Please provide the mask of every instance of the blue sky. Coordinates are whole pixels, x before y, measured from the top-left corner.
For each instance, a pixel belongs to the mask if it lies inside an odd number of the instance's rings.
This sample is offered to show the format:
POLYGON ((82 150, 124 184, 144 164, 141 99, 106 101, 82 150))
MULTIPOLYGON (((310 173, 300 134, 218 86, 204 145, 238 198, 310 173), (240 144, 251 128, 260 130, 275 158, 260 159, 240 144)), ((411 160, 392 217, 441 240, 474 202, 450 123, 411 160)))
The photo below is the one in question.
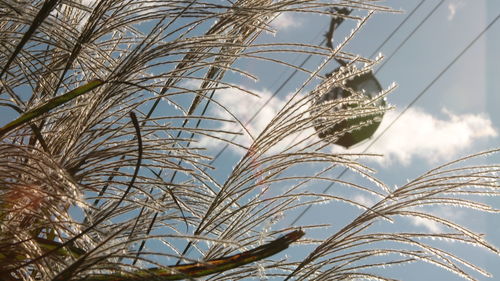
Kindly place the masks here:
MULTIPOLYGON (((424 94, 373 146, 368 152, 384 154, 383 157, 361 160, 376 170, 375 176, 390 186, 400 185, 411 179, 440 164, 472 153, 499 147, 500 139, 500 51, 500 21, 494 25, 447 71, 424 94)), ((399 86, 388 96, 388 103, 396 108, 386 114, 378 134, 462 51, 462 49, 500 13, 500 1, 486 0, 445 0, 429 18, 376 75, 385 89, 394 82, 399 86)), ((260 95, 260 98, 242 94, 235 95, 234 90, 219 91, 216 98, 222 104, 233 109, 243 121, 247 121, 290 75, 293 71, 286 67, 263 62, 243 60, 237 66, 256 75, 259 79, 255 81, 233 74, 227 74, 228 79, 260 95)), ((392 0, 382 4, 407 13, 375 13, 362 29, 346 47, 346 51, 368 56, 376 49, 421 0, 396 1, 392 0)), ((330 19, 326 16, 287 13, 280 16, 273 23, 276 33, 263 35, 258 42, 300 42, 317 45, 322 40, 330 19)), ((490 242, 500 248, 500 221, 497 216, 442 207, 432 210, 437 214, 453 219, 475 231, 486 234, 490 242)), ((354 217, 359 210, 348 207, 340 207, 333 203, 311 208, 299 223, 303 224, 324 223, 333 225, 326 230, 308 232, 309 237, 323 237, 354 217)), ((254 134, 258 134, 308 76, 299 72, 247 127, 254 134)), ((412 265, 407 267, 395 269, 390 276, 406 281, 429 280, 463 280, 431 265, 412 265)), ((394 50, 431 11, 441 1, 436 0, 424 2, 393 37, 380 51, 386 57, 391 56, 394 50)), ((484 251, 460 246, 457 250, 460 255, 476 263, 498 277, 500 273, 498 258, 484 251)), ((233 163, 242 155, 243 150, 229 149, 213 164, 219 168, 215 174, 221 179, 228 175, 233 163)), ((423 220, 407 220, 404 227, 433 231, 438 231, 440 226, 423 220)), ((344 38, 356 24, 352 21, 346 21, 335 35, 336 42, 344 38)), ((372 142, 368 141, 347 151, 339 147, 333 146, 326 148, 335 153, 359 152, 372 142)), ((297 64, 303 61, 305 55, 287 55, 278 58, 297 64)), ((354 199, 368 204, 374 199, 362 194, 349 194, 354 199)), ((314 57, 304 67, 313 71, 322 62, 314 57)), ((342 179, 367 184, 364 180, 347 172, 342 179)), ((201 139, 201 143, 217 152, 220 147, 206 139, 201 139)), ((224 116, 220 108, 212 107, 211 115, 224 116)), ((320 81, 315 81, 302 90, 304 95, 320 81)), ((237 140, 246 146, 250 143, 249 137, 241 137, 237 140)), ((0 124, 5 124, 7 119, 4 111, 0 111, 0 124)), ((335 185, 329 192, 336 194, 344 192, 335 185)), ((283 218, 282 225, 286 226, 293 218, 283 218)), ((500 157, 487 159, 493 163, 500 163, 500 157)), ((320 191, 325 186, 309 186, 320 191)), ((337 67, 332 64, 325 72, 337 67)), ((340 171, 335 171, 330 176, 337 176, 340 171)), ((459 247, 456 245, 445 245, 445 247, 459 247)), ((479 280, 489 280, 478 275, 479 280)), ((291 251, 289 255, 298 254, 291 251)))
MULTIPOLYGON (((375 175, 389 186, 400 185, 438 165, 469 154, 498 147, 500 138, 500 80, 498 76, 500 65, 500 23, 496 23, 434 83, 368 151, 385 155, 374 159, 363 159, 364 163, 377 170, 375 175)), ((435 78, 500 12, 500 1, 445 0, 442 4, 438 0, 424 2, 380 51, 387 58, 424 18, 438 5, 436 10, 377 73, 377 77, 385 88, 395 82, 398 86, 388 97, 388 101, 395 109, 387 113, 375 137, 413 101, 435 78)), ((240 85, 260 94, 260 99, 245 95, 236 95, 230 91, 220 94, 218 100, 225 105, 235 109, 242 121, 248 120, 253 114, 291 74, 293 70, 264 63, 246 62, 239 66, 258 75, 259 80, 240 79, 240 85)), ((406 12, 398 14, 375 13, 344 50, 368 57, 421 1, 408 1, 383 1, 384 5, 406 12)), ((291 13, 278 16, 273 25, 278 33, 263 35, 262 42, 282 41, 289 42, 319 43, 327 29, 329 18, 325 16, 312 16, 291 13)), ((500 246, 500 221, 492 215, 445 207, 433 209, 435 214, 454 220, 480 233, 485 233, 493 245, 500 246)), ((297 74, 249 125, 249 130, 257 134, 306 78, 306 74, 297 74)), ((340 216, 337 203, 312 207, 301 220, 300 224, 327 223, 332 225, 331 231, 359 210, 342 208, 340 216)), ((458 277, 429 265, 412 265, 404 269, 396 269, 391 276, 406 280, 463 280, 458 277)), ((443 247, 454 247, 457 252, 484 267, 496 276, 500 276, 497 257, 484 251, 450 244, 443 247)), ((425 220, 409 220, 405 223, 417 230, 439 231, 442 227, 425 220)), ((356 24, 347 20, 335 34, 336 44, 346 36, 356 24)), ((243 152, 236 149, 224 152, 218 161, 220 166, 229 159, 234 159, 243 152)), ((368 141, 347 151, 334 145, 330 148, 332 152, 359 152, 372 142, 368 141)), ((304 60, 305 56, 286 55, 281 59, 298 64, 304 60)), ((304 66, 313 71, 321 61, 313 58, 304 66)), ((368 204, 373 199, 357 193, 353 198, 368 204)), ((343 180, 362 181, 356 176, 346 173, 343 180)), ((239 138, 240 143, 250 144, 249 138, 239 138)), ((333 186, 330 193, 337 194, 339 188, 333 186)), ((497 163, 500 159, 496 156, 488 160, 497 163)), ((212 113, 223 117, 215 108, 212 113)), ((311 234, 321 236, 327 232, 323 232, 311 234)), ((478 275, 479 280, 489 280, 478 275)), ((303 91, 312 89, 313 85, 303 91)), ((241 78, 234 76, 235 81, 241 78)))

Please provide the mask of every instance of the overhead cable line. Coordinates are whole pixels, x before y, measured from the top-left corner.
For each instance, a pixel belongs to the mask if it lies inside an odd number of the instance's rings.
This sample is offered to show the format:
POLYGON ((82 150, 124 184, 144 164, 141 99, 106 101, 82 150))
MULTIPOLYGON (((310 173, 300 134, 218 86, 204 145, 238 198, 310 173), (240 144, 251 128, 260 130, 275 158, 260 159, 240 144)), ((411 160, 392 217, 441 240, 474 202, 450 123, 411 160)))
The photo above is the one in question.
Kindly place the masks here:
MULTIPOLYGON (((252 117, 251 119, 246 122, 245 126, 249 124, 258 114, 282 89, 291 79, 299 70, 295 69, 291 76, 284 81, 281 85, 269 99, 259 109, 252 117)), ((215 93, 216 89, 213 89, 201 113, 201 117, 206 113, 210 104, 215 93)), ((159 214, 158 212, 155 212, 146 232, 147 236, 150 233, 159 214)), ((145 246, 146 240, 142 240, 139 247, 135 258, 132 265, 135 265, 138 260, 138 257, 145 246)), ((209 162, 209 165, 213 163, 227 148, 229 144, 226 144, 224 148, 209 162)), ((155 109, 159 102, 159 98, 158 98, 148 113, 146 119, 149 118, 155 109)), ((306 64, 312 56, 310 53, 307 58, 299 65, 299 69, 306 64)), ((189 147, 195 134, 193 131, 188 139, 186 147, 189 147)), ((170 179, 170 182, 173 182, 177 174, 177 171, 174 171, 170 179)), ((195 128, 199 127, 201 123, 201 119, 198 119, 195 128)), ((144 207, 142 207, 138 218, 138 220, 144 211, 144 207)), ((182 133, 182 130, 178 132, 176 139, 179 138, 182 133)), ((163 169, 161 169, 157 176, 161 176, 163 169)), ((182 128, 184 128, 187 122, 182 123, 182 128)), ((182 162, 181 158, 177 164, 179 166, 182 162)), ((232 142, 235 138, 233 136, 232 142)), ((323 41, 321 44, 325 43, 323 41)), ((150 193, 153 191, 151 189, 150 193)))
MULTIPOLYGON (((251 117, 244 125, 250 124, 266 106, 270 103, 272 99, 276 97, 281 91, 290 81, 298 72, 298 69, 294 69, 294 70, 288 77, 273 93, 255 113, 251 117)), ((375 50, 370 57, 373 57, 397 32, 406 22, 423 3, 426 0, 421 0, 412 10, 398 25, 391 33, 375 50)), ((214 163, 231 144, 227 143, 221 149, 212 159, 209 163, 209 165, 214 163)), ((299 66, 301 69, 311 58, 313 54, 309 54, 299 66)), ((323 45, 327 41, 324 38, 319 44, 319 46, 323 45)), ((235 140, 236 136, 231 139, 231 142, 235 140)), ((242 132, 242 130, 239 131, 242 132)))
MULTIPOLYGON (((281 91, 299 71, 298 68, 301 68, 312 58, 312 54, 309 54, 295 70, 289 75, 266 101, 260 107, 251 117, 244 125, 246 126, 255 119, 258 115, 269 103, 274 98, 278 95, 281 91)), ((374 53, 378 52, 392 37, 401 27, 414 13, 421 5, 424 0, 421 0, 419 4, 415 7, 412 10, 405 18, 391 33, 377 48, 374 53)), ((209 163, 209 165, 213 164, 222 154, 229 146, 229 143, 226 143, 222 149, 215 155, 209 163)), ((158 214, 156 212, 148 228, 147 233, 149 234, 158 214)), ((139 254, 145 245, 145 241, 143 240, 137 252, 139 254)), ((202 115, 206 112, 207 108, 210 103, 211 99, 209 99, 206 104, 204 109, 202 115)), ((323 45, 326 42, 326 38, 320 42, 319 46, 323 45)), ((171 178, 171 182, 175 177, 177 172, 174 172, 173 176, 171 178)), ((201 120, 199 120, 195 127, 199 126, 201 120)), ((194 133, 192 133, 190 138, 190 140, 194 137, 194 133)), ((236 136, 231 139, 231 142, 235 140, 236 136)), ((136 264, 137 256, 133 263, 136 264)), ((187 147, 190 143, 189 140, 187 147)), ((213 91, 211 97, 214 93, 213 91)))
POLYGON ((406 16, 404 20, 400 22, 400 23, 382 43, 377 47, 369 57, 372 58, 376 55, 387 42, 393 37, 406 22, 415 12, 419 7, 423 4, 424 0, 421 0, 418 5, 414 7, 410 13, 406 16))
MULTIPOLYGON (((142 252, 143 248, 144 248, 146 243, 146 239, 143 239, 140 244, 138 249, 136 252, 136 256, 131 264, 135 265, 137 263, 139 256, 142 252)), ((150 234, 159 214, 158 211, 154 213, 146 232, 146 236, 150 234)), ((211 93, 209 99, 205 105, 201 113, 201 117, 205 114, 207 110, 209 105, 209 101, 212 99, 215 92, 215 88, 211 93)), ((186 148, 190 147, 191 141, 196 133, 192 132, 185 147, 186 148)), ((173 182, 178 172, 179 171, 175 170, 170 179, 170 183, 173 182)), ((137 217, 136 224, 137 224, 145 209, 146 208, 142 207, 140 213, 137 217)), ((199 118, 196 123, 195 128, 198 128, 200 125, 202 120, 203 119, 199 118)), ((182 162, 182 158, 178 161, 177 166, 180 166, 182 162)), ((155 176, 160 177, 163 170, 163 169, 155 176)), ((178 132, 177 138, 179 138, 182 132, 182 130, 178 132)), ((175 203, 180 206, 174 196, 173 198, 175 203)), ((162 201, 165 200, 166 194, 162 197, 162 201)), ((182 209, 180 207, 180 212, 183 213, 182 209)), ((150 190, 150 194, 153 192, 150 190)), ((184 213, 183 216, 184 218, 184 213)), ((187 226, 187 221, 186 224, 187 226)))
POLYGON ((375 74, 379 72, 392 58, 406 43, 415 33, 434 13, 444 2, 444 0, 441 0, 427 15, 412 31, 397 47, 383 62, 377 69, 374 73, 375 74))
MULTIPOLYGON (((474 44, 483 34, 487 32, 489 28, 495 24, 500 17, 500 13, 458 54, 428 85, 406 106, 404 110, 400 112, 396 118, 391 121, 391 122, 361 153, 361 154, 366 152, 401 118, 425 93, 449 70, 474 44)), ((290 225, 294 225, 311 207, 311 204, 299 214, 290 225)), ((348 168, 344 168, 344 169, 335 179, 340 179, 348 170, 348 168)), ((336 182, 331 182, 325 189, 322 193, 326 193, 336 182)))
MULTIPOLYGON (((294 71, 281 84, 274 92, 264 103, 252 116, 247 122, 246 120, 245 126, 251 123, 266 106, 270 103, 272 99, 276 97, 291 80, 299 71, 298 69, 294 69, 294 71)), ((405 18, 392 32, 377 48, 374 53, 378 52, 392 37, 401 27, 413 14, 416 10, 420 7, 424 0, 421 0, 420 2, 405 18)), ((209 163, 209 165, 214 163, 222 154, 229 146, 228 142, 213 158, 209 163)), ((151 230, 153 225, 157 218, 158 213, 155 213, 149 226, 147 230, 148 234, 151 230)), ((302 62, 298 67, 301 68, 312 58, 312 54, 309 54, 302 62)), ((145 240, 142 240, 137 253, 139 254, 142 250, 145 245, 145 240)), ((155 109, 157 104, 155 103, 148 113, 148 118, 155 109)), ((205 113, 210 102, 210 99, 206 104, 201 115, 205 114, 205 113)), ((176 177, 177 172, 174 173, 171 178, 171 182, 176 177)), ((327 39, 323 39, 319 46, 323 45, 327 39)), ((197 121, 196 128, 200 125, 200 120, 197 121)), ((192 139, 194 135, 192 132, 190 139, 192 139)), ((236 137, 232 137, 232 141, 235 140, 236 137)), ((134 265, 137 261, 137 257, 134 261, 134 265)), ((181 131, 179 131, 178 138, 180 135, 181 131)), ((189 147, 190 140, 187 145, 189 147)), ((214 94, 212 91, 212 95, 214 94)))

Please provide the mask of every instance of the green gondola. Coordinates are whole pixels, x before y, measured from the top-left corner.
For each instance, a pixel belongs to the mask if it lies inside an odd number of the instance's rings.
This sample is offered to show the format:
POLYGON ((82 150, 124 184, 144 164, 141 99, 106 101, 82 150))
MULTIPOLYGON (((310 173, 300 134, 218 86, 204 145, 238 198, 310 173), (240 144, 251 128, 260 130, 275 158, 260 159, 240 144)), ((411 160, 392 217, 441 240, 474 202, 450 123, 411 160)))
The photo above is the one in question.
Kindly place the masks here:
MULTIPOLYGON (((327 139, 331 136, 337 137, 332 143, 348 148, 369 138, 373 135, 379 126, 383 116, 383 113, 368 115, 341 121, 332 125, 324 125, 329 122, 320 116, 314 126, 320 138, 327 139)), ((383 90, 381 86, 371 71, 362 74, 346 81, 345 88, 335 87, 314 102, 314 106, 320 105, 326 102, 341 98, 346 98, 356 93, 363 93, 368 101, 383 90)), ((386 103, 384 99, 379 99, 372 105, 378 107, 385 107, 386 103)), ((330 115, 334 111, 339 109, 333 108, 328 111, 326 115, 330 115)))
MULTIPOLYGON (((314 100, 313 107, 313 111, 320 114, 314 122, 314 126, 320 138, 331 141, 335 144, 348 148, 361 142, 373 136, 380 124, 384 113, 382 112, 374 114, 365 115, 336 122, 329 120, 329 116, 335 116, 335 113, 349 108, 354 108, 358 105, 353 104, 340 107, 332 107, 326 110, 321 110, 321 105, 337 99, 342 99, 350 97, 360 93, 368 101, 378 94, 382 91, 382 87, 371 70, 347 79, 342 87, 338 86, 334 86, 325 94, 314 100)), ((333 50, 333 34, 335 30, 351 12, 352 11, 344 8, 342 9, 334 9, 333 12, 341 16, 333 16, 331 22, 329 30, 326 34, 326 45, 333 50)), ((386 106, 385 99, 381 98, 373 102, 373 106, 381 108, 386 106)), ((340 59, 334 58, 341 66, 346 67, 348 63, 340 59)), ((331 73, 338 72, 338 68, 331 73)))

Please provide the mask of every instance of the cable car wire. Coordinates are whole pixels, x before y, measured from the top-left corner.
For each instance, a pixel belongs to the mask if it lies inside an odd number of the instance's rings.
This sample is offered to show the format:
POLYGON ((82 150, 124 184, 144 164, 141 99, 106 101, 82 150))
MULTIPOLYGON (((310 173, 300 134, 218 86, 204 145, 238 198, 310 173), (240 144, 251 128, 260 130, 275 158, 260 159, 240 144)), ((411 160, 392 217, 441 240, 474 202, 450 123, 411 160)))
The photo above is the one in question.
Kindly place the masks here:
MULTIPOLYGON (((255 119, 258 115, 269 103, 274 98, 275 98, 299 71, 298 69, 294 69, 294 71, 281 84, 274 92, 264 103, 251 117, 248 121, 245 122, 245 126, 249 124, 255 119)), ((403 20, 398 25, 391 33, 376 49, 371 56, 372 57, 388 42, 407 21, 423 3, 425 0, 421 0, 403 20)), ((209 163, 209 165, 213 164, 222 154, 229 146, 228 142, 212 159, 209 163)), ((312 54, 309 54, 302 62, 299 66, 299 68, 303 67, 312 57, 312 54)), ((151 230, 151 227, 154 222, 156 218, 157 214, 156 213, 152 220, 152 222, 147 232, 148 234, 151 230)), ((137 252, 140 253, 144 246, 145 242, 146 241, 142 241, 140 246, 137 252)), ((416 29, 418 29, 423 22, 421 22, 413 32, 406 38, 406 42, 410 36, 412 36, 416 29)), ((202 115, 205 113, 210 102, 210 99, 206 104, 204 109, 202 115)), ((431 11, 431 15, 437 8, 445 0, 443 0, 431 11)), ((326 38, 321 41, 322 42, 318 45, 322 45, 326 42, 326 38)), ((175 172, 171 178, 172 182, 175 177, 176 173, 175 172)), ((403 42, 398 48, 395 52, 405 44, 403 42)), ((341 173, 339 177, 343 175, 346 171, 346 170, 341 173)), ((323 192, 327 192, 330 187, 329 187, 323 192)), ((428 14, 424 21, 430 16, 428 14)), ((199 122, 196 125, 197 128, 199 126, 199 122)), ((310 206, 305 210, 307 212, 310 206)), ((233 137, 232 141, 233 140, 237 137, 233 137)), ((190 140, 193 136, 192 133, 190 140)), ((300 217, 296 219, 297 221, 300 217)), ((299 215, 302 216, 303 214, 299 215)))
MULTIPOLYGON (((286 79, 274 93, 258 110, 245 124, 245 126, 249 124, 264 108, 283 88, 292 78, 298 71, 296 68, 291 75, 286 79)), ((135 265, 138 260, 138 257, 141 253, 146 244, 146 240, 142 240, 136 252, 136 256, 132 264, 135 265)), ((201 113, 201 117, 206 113, 216 90, 217 89, 213 89, 201 113)), ((155 212, 146 231, 146 236, 150 233, 159 213, 155 212)), ((208 164, 211 165, 227 148, 230 144, 226 144, 208 164)), ((156 108, 157 104, 159 103, 159 99, 158 99, 148 113, 146 119, 151 115, 156 108)), ((186 146, 186 148, 190 146, 195 134, 193 131, 188 139, 186 146)), ((303 67, 309 60, 313 56, 310 53, 303 62, 299 66, 299 68, 303 67)), ((170 178, 170 182, 174 181, 178 171, 174 171, 170 178)), ((198 119, 195 128, 199 127, 201 123, 201 119, 198 119)), ((176 139, 180 137, 183 131, 182 130, 178 132, 176 139)), ((157 176, 161 176, 163 169, 161 169, 157 176)), ((187 122, 182 123, 182 128, 184 128, 187 122)), ((182 162, 181 158, 177 164, 179 166, 182 162)), ((140 211, 140 214, 142 214, 144 210, 144 206, 140 211)), ((233 137, 231 141, 232 141, 237 137, 233 137)), ((321 45, 326 41, 324 39, 321 45)), ((138 219, 141 218, 139 214, 138 219)), ((151 189, 150 193, 153 191, 151 189)))
MULTIPOLYGON (((294 69, 294 71, 290 74, 264 103, 251 117, 248 121, 245 122, 245 126, 249 124, 255 119, 258 115, 283 89, 299 71, 298 69, 294 69)), ((424 0, 421 0, 412 10, 405 18, 377 48, 374 52, 374 54, 379 51, 406 22, 422 4, 424 0)), ((209 165, 213 164, 222 154, 229 146, 228 142, 212 159, 208 164, 209 165)), ((153 217, 147 230, 147 234, 149 234, 156 219, 159 213, 155 213, 153 217)), ((312 54, 309 54, 302 62, 299 66, 299 68, 303 67, 312 57, 312 54)), ((138 249, 137 254, 139 255, 144 247, 146 241, 142 240, 138 249)), ((205 105, 201 114, 202 116, 206 113, 208 106, 210 103, 210 98, 205 105)), ((177 173, 175 171, 171 177, 171 183, 175 178, 177 173)), ((148 118, 156 107, 156 103, 148 114, 148 118)), ((319 45, 323 45, 326 41, 326 38, 324 38, 319 45)), ((197 121, 196 128, 200 125, 200 120, 197 121)), ((189 139, 190 140, 194 137, 194 133, 192 133, 189 139)), ((191 141, 188 141, 187 146, 189 147, 191 141)), ((179 131, 178 138, 183 131, 179 131)), ((137 262, 137 257, 133 263, 137 262)), ((212 95, 215 94, 213 90, 212 95)), ((237 137, 235 136, 232 140, 233 140, 237 137)))
MULTIPOLYGON (((245 122, 245 126, 249 124, 255 119, 258 115, 269 103, 272 99, 276 97, 279 92, 283 89, 298 72, 298 69, 294 69, 294 71, 290 74, 286 80, 281 83, 281 84, 256 112, 253 114, 249 120, 245 122)), ((397 32, 407 21, 423 3, 426 0, 421 0, 412 10, 397 26, 391 33, 375 50, 370 57, 374 57, 374 56, 397 32)), ((222 154, 229 146, 231 144, 226 143, 212 159, 209 163, 209 165, 213 164, 222 154)), ((303 67, 311 58, 313 54, 309 54, 299 66, 299 68, 303 67)), ((327 41, 324 39, 318 44, 321 46, 327 41)), ((233 142, 236 138, 236 136, 231 139, 233 142)), ((242 132, 242 130, 239 131, 242 132)))
MULTIPOLYGON (((264 103, 251 117, 244 125, 250 124, 258 115, 269 103, 274 98, 279 94, 282 90, 299 71, 298 69, 294 69, 294 71, 290 74, 264 103)), ((383 47, 406 22, 422 4, 425 0, 421 0, 403 20, 398 25, 384 41, 379 45, 371 56, 371 57, 383 47)), ((222 149, 216 154, 208 164, 209 165, 213 164, 222 154, 229 146, 229 143, 226 143, 222 149)), ((153 225, 156 220, 158 213, 155 213, 149 226, 147 230, 147 234, 149 234, 151 230, 153 225)), ((298 67, 301 68, 312 58, 312 54, 309 54, 302 62, 298 67)), ((138 250, 137 251, 137 255, 139 255, 144 247, 146 242, 145 240, 142 240, 138 250)), ((211 99, 209 99, 206 104, 201 115, 203 116, 207 110, 210 103, 211 99)), ((177 173, 175 171, 171 178, 172 183, 177 173)), ((326 38, 324 38, 319 45, 323 45, 326 41, 326 38)), ((196 128, 200 125, 200 120, 197 121, 196 128)), ((189 139, 190 140, 194 137, 194 133, 192 133, 189 139)), ((191 142, 188 140, 187 146, 188 148, 191 142)), ((134 265, 137 260, 137 256, 133 263, 134 265)), ((236 136, 231 139, 231 141, 235 140, 236 136)), ((213 96, 215 90, 213 90, 211 96, 213 96)), ((181 130, 178 136, 179 137, 181 130)), ((151 113, 147 114, 150 115, 151 113)))
POLYGON ((441 0, 427 15, 412 31, 397 47, 384 61, 374 72, 374 74, 378 73, 392 58, 406 43, 415 33, 434 13, 444 2, 444 0, 441 0))
POLYGON ((412 9, 412 10, 405 18, 391 33, 373 52, 369 57, 372 58, 376 55, 387 42, 393 37, 406 22, 416 11, 419 7, 423 4, 424 0, 421 0, 417 6, 412 9))
MULTIPOLYGON (((406 106, 404 110, 400 112, 396 118, 392 120, 390 124, 382 130, 382 131, 361 153, 361 154, 366 152, 401 118, 426 92, 449 70, 474 44, 482 35, 488 31, 490 27, 494 25, 500 17, 500 13, 463 49, 422 91, 406 106)), ((313 205, 309 205, 294 219, 290 225, 293 225, 302 217, 309 211, 312 206, 313 205)), ((344 169, 335 179, 340 179, 348 170, 348 168, 344 168, 344 169)), ((331 187, 335 185, 335 182, 331 182, 325 189, 322 193, 326 193, 331 187)))

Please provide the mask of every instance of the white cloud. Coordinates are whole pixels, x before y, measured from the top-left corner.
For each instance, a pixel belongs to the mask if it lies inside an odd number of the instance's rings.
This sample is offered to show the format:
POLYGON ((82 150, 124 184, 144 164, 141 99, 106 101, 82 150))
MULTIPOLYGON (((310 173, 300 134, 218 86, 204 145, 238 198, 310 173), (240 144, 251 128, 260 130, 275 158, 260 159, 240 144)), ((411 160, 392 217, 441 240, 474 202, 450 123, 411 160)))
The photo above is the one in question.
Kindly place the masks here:
POLYGON ((297 18, 297 17, 292 16, 292 14, 288 12, 284 12, 279 15, 271 22, 271 26, 276 29, 279 30, 285 30, 287 29, 301 26, 302 24, 297 18))
POLYGON ((442 232, 441 225, 438 223, 434 221, 430 220, 420 217, 411 217, 412 223, 413 225, 418 226, 422 226, 426 228, 430 233, 438 233, 442 232))
MULTIPOLYGON (((468 212, 455 208, 457 207, 445 206, 440 206, 442 207, 435 208, 429 213, 436 217, 450 221, 460 224, 464 223, 467 218, 468 212)), ((426 228, 430 233, 438 233, 443 232, 445 226, 435 221, 421 217, 410 217, 411 223, 416 226, 422 226, 426 228)), ((418 211, 417 209, 413 211, 418 211)))
POLYGON ((448 3, 448 18, 447 16, 448 21, 452 21, 454 18, 458 10, 464 7, 465 6, 465 2, 460 0, 461 1, 450 1, 450 3, 448 3))
MULTIPOLYGON (((444 160, 450 160, 460 154, 465 150, 471 148, 475 141, 495 137, 498 135, 489 118, 480 114, 465 114, 457 115, 445 109, 443 111, 445 118, 440 119, 418 108, 411 108, 370 148, 369 152, 383 154, 384 157, 372 158, 385 164, 390 164, 396 162, 407 165, 415 158, 423 159, 432 164, 444 160)), ((395 110, 386 113, 380 127, 375 135, 376 138, 383 130, 401 113, 395 110)), ((367 141, 366 143, 353 149, 354 152, 362 151, 371 142, 367 141)), ((338 146, 334 150, 339 151, 338 146)))
MULTIPOLYGON (((215 98, 221 105, 228 109, 244 124, 250 120, 256 112, 271 97, 272 93, 267 90, 244 89, 258 95, 254 96, 240 89, 233 88, 231 89, 223 89, 217 91, 215 98)), ((268 124, 276 114, 284 106, 284 101, 277 98, 273 98, 268 103, 254 119, 246 127, 252 136, 257 136, 268 124)), ((210 116, 234 120, 222 107, 213 105, 211 108, 210 116)), ((206 137, 202 137, 200 141, 200 145, 210 148, 219 147, 225 144, 216 141, 212 138, 206 137)), ((240 125, 236 123, 230 123, 226 122, 221 124, 216 129, 227 131, 237 132, 242 130, 240 125)), ((245 134, 236 138, 236 142, 247 147, 252 143, 251 137, 245 134)), ((243 151, 234 146, 229 146, 233 149, 237 149, 240 154, 243 151)), ((227 134, 224 138, 228 138, 227 134)))
MULTIPOLYGON (((389 165, 394 163, 409 165, 414 158, 422 159, 433 165, 444 160, 450 160, 464 153, 467 149, 471 149, 476 141, 496 137, 498 134, 491 121, 488 117, 480 114, 455 114, 443 108, 442 118, 432 115, 418 108, 411 108, 367 151, 372 153, 383 154, 384 157, 369 158, 384 164, 389 165)), ((261 90, 247 89, 260 97, 253 96, 240 89, 229 89, 219 90, 216 95, 216 100, 231 111, 242 123, 246 123, 264 104, 273 94, 267 90, 261 90)), ((275 97, 270 100, 252 122, 246 127, 253 136, 257 136, 269 123, 283 107, 288 98, 282 99, 275 97)), ((401 113, 397 109, 386 113, 375 137, 379 134, 401 113)), ((211 106, 210 116, 232 120, 232 117, 219 106, 211 106)), ((225 144, 208 137, 201 137, 199 145, 210 148, 220 147, 225 144)), ((237 132, 242 130, 238 123, 218 123, 216 129, 237 132)), ((248 148, 252 142, 252 138, 245 134, 236 138, 236 142, 248 148)), ((290 145, 293 136, 287 138, 273 148, 270 152, 276 152, 290 145)), ((357 153, 365 149, 372 141, 368 140, 363 144, 350 149, 349 152, 357 153)), ((332 152, 347 152, 342 148, 332 144, 332 152)), ((314 134, 313 129, 302 132, 303 137, 314 134)), ((229 147, 239 154, 246 152, 234 146, 229 147)), ((230 140, 233 137, 226 135, 219 135, 230 140)))
POLYGON ((353 199, 353 201, 358 203, 361 204, 366 207, 370 207, 374 205, 376 202, 374 199, 365 195, 360 194, 356 194, 353 199))
MULTIPOLYGON (((292 97, 291 94, 283 98, 276 97, 271 98, 273 93, 265 89, 261 90, 250 89, 239 86, 242 90, 235 88, 218 90, 214 97, 221 106, 215 105, 211 106, 208 116, 229 120, 235 120, 224 108, 228 109, 245 127, 251 135, 250 136, 244 131, 239 123, 219 122, 215 127, 216 130, 244 133, 235 138, 234 142, 245 147, 249 147, 253 141, 251 136, 256 137, 268 126, 271 121, 292 97), (245 124, 253 117, 252 121, 247 126, 245 124), (260 111, 254 118, 254 115, 259 109, 260 111), (255 94, 251 96, 248 92, 255 94)), ((310 128, 299 133, 294 133, 287 136, 277 143, 270 147, 267 153, 278 153, 283 150, 290 147, 295 143, 294 148, 306 146, 308 142, 298 144, 301 139, 314 134, 314 130, 310 128)), ((218 141, 211 137, 202 136, 197 145, 209 149, 220 148, 226 144, 226 142, 218 141)), ((247 153, 244 149, 230 144, 229 149, 238 154, 247 153)), ((215 133, 215 135, 225 139, 231 140, 233 135, 215 133)), ((308 104, 302 107, 297 109, 296 114, 303 113, 307 108, 308 104)), ((296 100, 300 99, 304 96, 297 95, 296 100)))

